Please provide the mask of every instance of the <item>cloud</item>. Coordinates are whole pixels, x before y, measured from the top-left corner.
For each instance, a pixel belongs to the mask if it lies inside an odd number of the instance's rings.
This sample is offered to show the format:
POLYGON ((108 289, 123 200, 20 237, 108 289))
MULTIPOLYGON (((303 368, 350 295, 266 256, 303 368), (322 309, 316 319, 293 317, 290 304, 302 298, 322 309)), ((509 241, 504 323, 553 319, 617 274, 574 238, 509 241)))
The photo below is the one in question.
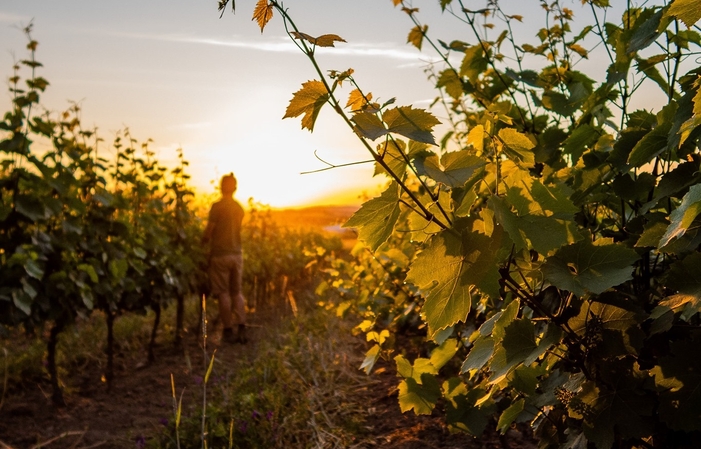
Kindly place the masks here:
MULTIPOLYGON (((244 40, 238 38, 226 39, 190 36, 168 35, 127 34, 122 36, 140 39, 148 39, 169 42, 228 47, 278 53, 297 53, 301 50, 288 37, 275 37, 257 41, 244 40)), ((339 43, 333 48, 316 48, 316 54, 347 56, 373 57, 406 61, 408 65, 419 64, 424 64, 428 62, 435 62, 434 58, 429 58, 424 54, 412 49, 401 48, 392 43, 360 43, 354 44, 339 43)))
POLYGON ((2 12, 0 10, 0 23, 18 24, 27 25, 31 19, 31 17, 2 12))

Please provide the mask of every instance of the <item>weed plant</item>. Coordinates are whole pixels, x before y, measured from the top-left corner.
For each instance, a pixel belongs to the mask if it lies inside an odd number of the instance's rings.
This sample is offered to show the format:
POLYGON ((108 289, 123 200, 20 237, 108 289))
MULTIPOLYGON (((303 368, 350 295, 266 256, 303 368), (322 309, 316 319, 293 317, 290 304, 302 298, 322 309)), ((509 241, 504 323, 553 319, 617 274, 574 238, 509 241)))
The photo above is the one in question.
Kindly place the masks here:
MULTIPOLYGON (((216 362, 208 387, 209 393, 206 407, 208 447, 225 448, 286 448, 293 447, 344 448, 352 446, 363 427, 363 411, 361 406, 352 402, 349 397, 368 379, 356 370, 359 360, 348 361, 346 354, 356 353, 347 323, 341 321, 325 308, 314 306, 301 307, 296 317, 286 317, 279 325, 271 324, 260 332, 256 349, 248 352, 238 362, 234 375, 223 375, 216 362)), ((154 449, 176 448, 178 436, 181 448, 199 448, 202 444, 202 410, 192 404, 191 412, 184 411, 176 436, 174 419, 169 425, 168 430, 148 443, 147 447, 154 449)))

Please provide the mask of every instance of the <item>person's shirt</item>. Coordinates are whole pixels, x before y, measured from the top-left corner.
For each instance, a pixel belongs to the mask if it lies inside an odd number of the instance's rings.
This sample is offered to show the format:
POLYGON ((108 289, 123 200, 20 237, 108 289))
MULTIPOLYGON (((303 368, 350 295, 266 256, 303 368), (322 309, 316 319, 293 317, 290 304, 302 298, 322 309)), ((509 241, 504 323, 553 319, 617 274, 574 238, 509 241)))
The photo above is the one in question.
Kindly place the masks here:
POLYGON ((231 197, 225 197, 213 204, 209 213, 208 226, 212 226, 210 244, 210 252, 211 256, 219 256, 235 254, 239 254, 242 252, 241 239, 241 225, 244 215, 244 211, 241 205, 231 197))

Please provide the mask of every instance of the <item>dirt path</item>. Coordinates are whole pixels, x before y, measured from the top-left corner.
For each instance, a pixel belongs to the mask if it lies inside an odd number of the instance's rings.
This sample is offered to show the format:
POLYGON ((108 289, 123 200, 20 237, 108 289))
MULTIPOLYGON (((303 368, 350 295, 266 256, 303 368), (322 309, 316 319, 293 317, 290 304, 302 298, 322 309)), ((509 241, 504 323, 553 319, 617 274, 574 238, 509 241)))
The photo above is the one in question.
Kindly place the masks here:
MULTIPOLYGON (((66 407, 58 408, 51 403, 49 385, 35 383, 22 391, 7 397, 0 413, 0 449, 46 448, 51 449, 83 449, 94 448, 137 449, 143 447, 145 439, 160 432, 173 414, 170 377, 172 373, 178 394, 184 389, 183 406, 186 415, 190 409, 194 415, 202 400, 203 351, 200 338, 192 333, 185 337, 183 349, 177 350, 164 344, 156 348, 156 361, 144 366, 145 354, 118 354, 114 383, 110 391, 102 380, 102 373, 97 366, 76 374, 67 381, 66 407)), ((439 416, 415 416, 411 413, 401 414, 397 404, 396 377, 388 370, 369 379, 372 387, 358 389, 355 397, 349 398, 367 412, 363 435, 359 435, 355 448, 384 447, 406 449, 433 448, 489 449, 493 448, 534 449, 535 445, 515 430, 504 438, 492 433, 478 440, 466 435, 450 434, 439 416)), ((276 320, 255 316, 251 318, 250 341, 247 345, 220 343, 218 328, 211 331, 208 340, 208 355, 217 350, 213 379, 224 378, 234 374, 241 363, 249 363, 257 354, 258 343, 276 331, 276 320)), ((358 354, 351 354, 347 358, 349 365, 357 362, 358 354)))

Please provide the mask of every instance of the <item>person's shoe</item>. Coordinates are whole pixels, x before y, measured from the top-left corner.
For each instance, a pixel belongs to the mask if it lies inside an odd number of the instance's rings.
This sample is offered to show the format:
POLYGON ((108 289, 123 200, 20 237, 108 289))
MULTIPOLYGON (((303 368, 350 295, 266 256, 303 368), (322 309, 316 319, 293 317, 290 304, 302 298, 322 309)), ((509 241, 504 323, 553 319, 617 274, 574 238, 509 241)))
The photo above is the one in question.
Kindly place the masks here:
POLYGON ((222 341, 223 341, 227 343, 235 343, 238 341, 234 333, 232 328, 224 328, 222 335, 222 341))
POLYGON ((238 331, 237 342, 242 344, 246 344, 248 341, 246 334, 246 327, 243 323, 238 326, 238 331))

